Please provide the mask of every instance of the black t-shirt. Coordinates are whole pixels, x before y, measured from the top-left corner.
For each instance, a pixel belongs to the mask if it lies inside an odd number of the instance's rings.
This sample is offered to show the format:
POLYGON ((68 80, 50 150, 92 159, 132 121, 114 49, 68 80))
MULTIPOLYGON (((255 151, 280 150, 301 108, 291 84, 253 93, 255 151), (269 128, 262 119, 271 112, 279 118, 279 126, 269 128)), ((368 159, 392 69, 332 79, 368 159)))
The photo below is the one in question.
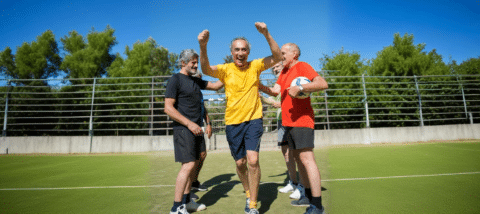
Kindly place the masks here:
MULTIPOLYGON (((203 80, 199 78, 189 76, 179 73, 175 74, 169 79, 167 84, 165 98, 172 98, 176 100, 174 106, 179 112, 181 114, 193 122, 194 122, 200 126, 202 122, 202 104, 203 96, 201 90, 206 88, 208 82, 203 80)), ((174 120, 173 120, 172 126, 174 127, 184 126, 174 120)))

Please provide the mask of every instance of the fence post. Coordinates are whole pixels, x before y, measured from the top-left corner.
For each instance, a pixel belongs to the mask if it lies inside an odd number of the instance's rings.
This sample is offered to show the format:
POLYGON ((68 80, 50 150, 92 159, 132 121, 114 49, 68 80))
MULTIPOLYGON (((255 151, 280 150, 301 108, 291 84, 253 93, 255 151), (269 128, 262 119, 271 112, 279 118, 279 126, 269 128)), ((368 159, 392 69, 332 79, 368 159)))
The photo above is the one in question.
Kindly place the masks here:
POLYGON ((422 109, 422 106, 421 95, 419 91, 418 83, 416 75, 414 75, 415 84, 416 88, 417 95, 419 100, 419 108, 420 120, 420 124, 423 128, 424 125, 422 109))
POLYGON ((464 105, 464 109, 466 118, 468 118, 467 106, 466 101, 465 95, 464 92, 463 84, 460 82, 459 77, 457 74, 456 79, 457 77, 457 82, 458 82, 461 88, 462 96, 464 105))
POLYGON ((152 81, 151 96, 151 105, 150 103, 151 109, 151 115, 149 135, 152 136, 153 136, 153 126, 154 116, 153 118, 154 112, 154 77, 152 77, 152 81))
POLYGON ((89 129, 90 143, 90 153, 92 152, 93 134, 93 116, 94 100, 95 94, 96 78, 94 78, 92 93, 91 110, 89 125, 89 129))
POLYGON ((7 85, 7 91, 5 103, 4 121, 3 131, 2 132, 2 136, 4 136, 5 138, 6 134, 7 121, 8 109, 9 93, 10 88, 11 84, 10 80, 8 80, 7 85))
POLYGON ((471 124, 473 124, 473 116, 471 112, 469 113, 470 123, 471 124))
MULTIPOLYGON (((327 93, 326 89, 324 94, 325 104, 326 115, 327 123, 327 130, 330 130, 329 118, 328 113, 328 103, 327 98, 328 96, 327 93)), ((324 69, 323 72, 323 77, 326 81, 325 71, 324 69)))
POLYGON ((368 105, 366 89, 365 78, 364 79, 364 74, 362 74, 362 79, 364 95, 365 110, 366 114, 366 127, 369 128, 370 128, 369 114, 368 105))

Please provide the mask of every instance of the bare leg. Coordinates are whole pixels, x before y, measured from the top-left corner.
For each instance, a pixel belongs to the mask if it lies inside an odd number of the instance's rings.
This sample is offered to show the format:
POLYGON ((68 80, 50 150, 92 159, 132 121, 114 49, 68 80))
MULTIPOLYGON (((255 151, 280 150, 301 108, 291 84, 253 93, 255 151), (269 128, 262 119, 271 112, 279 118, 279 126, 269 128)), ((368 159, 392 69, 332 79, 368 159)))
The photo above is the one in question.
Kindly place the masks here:
POLYGON ((293 155, 293 152, 291 152, 288 146, 289 145, 284 145, 280 148, 282 148, 282 153, 284 157, 286 164, 288 173, 290 180, 294 183, 298 183, 297 176, 295 161, 295 159, 293 155))
POLYGON ((248 173, 248 169, 246 163, 247 162, 246 157, 244 157, 240 159, 235 161, 236 163, 236 170, 240 180, 243 186, 245 191, 249 191, 249 186, 248 173))
POLYGON ((248 179, 250 186, 250 196, 251 201, 257 201, 258 197, 258 193, 260 180, 261 176, 261 170, 259 164, 259 152, 247 150, 248 171, 248 179))
POLYGON ((201 170, 203 166, 204 160, 206 159, 207 153, 206 151, 205 151, 200 154, 200 161, 199 159, 198 164, 195 170, 194 171, 194 175, 192 179, 192 183, 194 181, 198 181, 198 177, 201 170))
POLYGON ((190 192, 191 182, 190 177, 195 166, 195 161, 191 161, 193 162, 189 162, 183 163, 179 172, 176 179, 175 192, 175 196, 174 201, 178 202, 182 202, 183 195, 186 191, 190 192))
POLYGON ((304 148, 306 149, 297 150, 299 159, 302 164, 301 165, 299 171, 301 171, 301 178, 306 182, 302 183, 306 188, 310 188, 312 193, 313 198, 314 197, 320 197, 321 195, 321 176, 317 166, 312 148, 304 148))

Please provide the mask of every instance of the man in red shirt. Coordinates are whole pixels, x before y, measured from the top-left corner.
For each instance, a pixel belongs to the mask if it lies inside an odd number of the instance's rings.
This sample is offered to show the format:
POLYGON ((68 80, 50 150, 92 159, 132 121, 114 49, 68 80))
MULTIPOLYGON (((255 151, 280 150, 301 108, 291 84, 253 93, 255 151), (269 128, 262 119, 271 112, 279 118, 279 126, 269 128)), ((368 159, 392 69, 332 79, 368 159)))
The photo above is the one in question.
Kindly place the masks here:
POLYGON ((282 122, 286 129, 287 139, 289 146, 297 160, 301 162, 299 165, 299 171, 302 183, 305 187, 305 196, 296 201, 292 201, 292 205, 297 206, 309 206, 306 211, 306 214, 315 213, 323 213, 324 209, 321 202, 321 177, 315 159, 313 151, 314 145, 314 113, 311 104, 310 97, 303 99, 295 98, 302 92, 314 92, 327 89, 329 84, 320 76, 316 72, 309 64, 299 61, 300 51, 299 47, 293 43, 287 43, 281 47, 284 67, 274 87, 269 89, 269 95, 274 96, 279 93, 281 94, 282 122), (312 82, 299 86, 290 86, 292 81, 298 76, 304 76, 312 82))

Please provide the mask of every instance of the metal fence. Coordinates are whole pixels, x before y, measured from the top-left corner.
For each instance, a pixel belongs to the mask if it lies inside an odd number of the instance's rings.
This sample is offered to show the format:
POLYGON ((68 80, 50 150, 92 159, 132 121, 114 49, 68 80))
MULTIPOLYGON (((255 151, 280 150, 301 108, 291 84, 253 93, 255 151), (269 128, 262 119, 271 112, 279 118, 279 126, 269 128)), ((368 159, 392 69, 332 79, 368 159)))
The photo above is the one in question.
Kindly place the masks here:
MULTIPOLYGON (((171 121, 164 111, 164 92, 169 76, 159 76, 157 77, 65 79, 27 80, 4 79, 0 81, 0 91, 2 99, 0 106, 3 111, 0 115, 4 120, 2 128, 4 136, 96 135, 172 135, 171 121)), ((311 99, 315 114, 315 129, 331 129, 377 127, 395 127, 452 124, 478 123, 480 115, 480 75, 462 75, 460 76, 430 76, 396 77, 364 76, 325 76, 329 86, 328 90, 311 94, 311 99)), ((204 91, 205 104, 213 124, 214 133, 220 134, 224 133, 225 94, 221 92, 204 91)), ((276 131, 276 109, 264 105, 264 125, 266 131, 276 131)), ((270 72, 261 75, 262 83, 272 86, 275 80, 270 72)))

